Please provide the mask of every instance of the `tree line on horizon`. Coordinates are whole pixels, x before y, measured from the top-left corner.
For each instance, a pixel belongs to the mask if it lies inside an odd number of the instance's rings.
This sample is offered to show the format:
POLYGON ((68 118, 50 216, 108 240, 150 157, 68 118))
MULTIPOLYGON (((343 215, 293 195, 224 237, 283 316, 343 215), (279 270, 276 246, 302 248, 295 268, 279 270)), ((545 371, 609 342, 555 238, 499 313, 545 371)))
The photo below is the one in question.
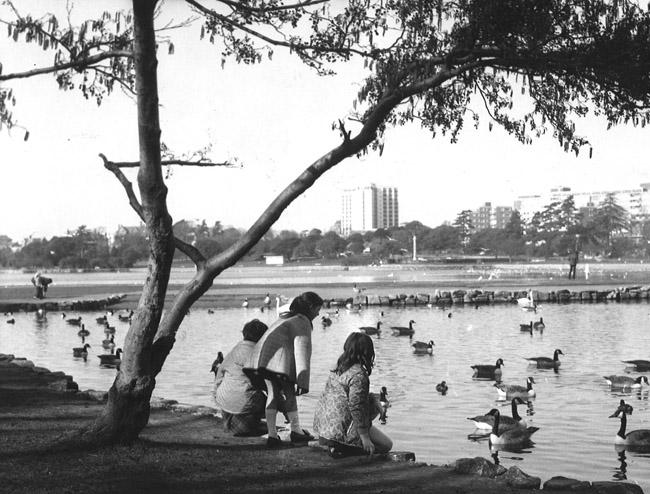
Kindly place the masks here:
MULTIPOLYGON (((476 229, 472 221, 472 212, 466 209, 458 213, 453 224, 442 224, 433 228, 414 220, 397 227, 351 234, 345 237, 334 231, 323 232, 316 228, 300 232, 291 230, 269 231, 249 252, 245 260, 258 261, 269 255, 283 256, 288 261, 306 259, 339 260, 343 265, 400 259, 406 255, 411 257, 415 235, 418 256, 471 255, 505 256, 519 258, 564 256, 575 250, 605 257, 647 257, 650 253, 647 247, 650 240, 650 220, 631 222, 628 212, 616 202, 614 195, 610 194, 600 204, 589 211, 579 211, 571 195, 563 201, 551 202, 525 223, 516 209, 504 228, 476 229)), ((10 249, 11 239, 0 234, 0 266, 16 268, 105 269, 129 268, 145 261, 148 254, 148 240, 144 226, 119 228, 111 241, 105 233, 82 225, 63 236, 30 239, 19 249, 10 249)), ((176 236, 210 255, 218 254, 234 244, 243 234, 242 230, 231 226, 225 227, 218 220, 210 227, 205 220, 197 221, 179 220, 173 227, 176 236)), ((181 262, 186 256, 177 250, 176 259, 181 262)))

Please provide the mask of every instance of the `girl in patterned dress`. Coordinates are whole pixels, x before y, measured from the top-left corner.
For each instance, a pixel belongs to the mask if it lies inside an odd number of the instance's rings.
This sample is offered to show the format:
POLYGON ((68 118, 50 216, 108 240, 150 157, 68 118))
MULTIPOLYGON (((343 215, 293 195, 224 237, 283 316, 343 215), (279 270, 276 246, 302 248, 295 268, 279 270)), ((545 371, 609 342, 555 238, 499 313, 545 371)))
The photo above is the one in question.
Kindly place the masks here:
POLYGON ((369 393, 369 376, 372 371, 375 356, 373 343, 370 337, 363 333, 356 332, 349 335, 344 345, 343 352, 339 358, 335 369, 331 371, 324 390, 317 405, 314 418, 314 430, 319 434, 321 443, 329 446, 331 455, 335 457, 364 452, 368 454, 379 453, 387 453, 392 447, 392 441, 382 432, 371 424, 372 419, 379 414, 379 401, 369 393))

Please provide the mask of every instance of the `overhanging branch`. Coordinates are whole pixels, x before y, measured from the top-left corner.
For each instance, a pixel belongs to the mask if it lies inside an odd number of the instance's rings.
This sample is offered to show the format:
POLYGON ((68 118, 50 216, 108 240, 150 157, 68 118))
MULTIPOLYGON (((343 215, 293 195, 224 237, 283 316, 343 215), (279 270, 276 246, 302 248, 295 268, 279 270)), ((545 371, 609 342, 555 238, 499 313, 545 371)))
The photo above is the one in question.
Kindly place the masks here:
MULTIPOLYGON (((227 162, 217 163, 205 161, 197 161, 181 160, 175 159, 173 160, 162 160, 161 163, 162 166, 170 166, 174 165, 181 166, 212 167, 235 167, 239 166, 234 163, 227 162)), ((113 163, 116 167, 121 168, 135 168, 140 166, 140 162, 136 161, 137 162, 117 162, 113 163)))
MULTIPOLYGON (((145 221, 143 209, 135 194, 132 184, 121 171, 119 164, 109 161, 103 153, 98 154, 104 163, 104 167, 114 174, 125 190, 131 206, 135 211, 143 222, 145 221)), ((174 236, 175 247, 186 255, 194 262, 197 267, 203 266, 206 260, 202 253, 193 246, 181 240, 174 236)))

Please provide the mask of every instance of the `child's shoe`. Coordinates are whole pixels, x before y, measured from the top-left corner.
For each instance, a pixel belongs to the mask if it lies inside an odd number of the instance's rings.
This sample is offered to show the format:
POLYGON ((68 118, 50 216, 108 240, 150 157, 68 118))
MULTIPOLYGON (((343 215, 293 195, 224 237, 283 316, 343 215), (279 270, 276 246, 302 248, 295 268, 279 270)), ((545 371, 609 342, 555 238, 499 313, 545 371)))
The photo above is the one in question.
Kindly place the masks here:
POLYGON ((302 430, 303 434, 292 431, 290 435, 290 439, 292 443, 306 443, 310 441, 315 439, 313 435, 312 435, 306 430, 304 429, 302 430))

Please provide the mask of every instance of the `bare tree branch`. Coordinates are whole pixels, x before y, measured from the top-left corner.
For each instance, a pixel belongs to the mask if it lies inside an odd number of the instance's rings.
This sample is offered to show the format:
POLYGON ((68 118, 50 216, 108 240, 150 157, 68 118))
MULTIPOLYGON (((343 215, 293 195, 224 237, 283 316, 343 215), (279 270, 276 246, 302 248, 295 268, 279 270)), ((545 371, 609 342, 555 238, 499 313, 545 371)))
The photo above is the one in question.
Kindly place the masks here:
MULTIPOLYGON (((143 209, 135 194, 131 183, 122 172, 118 163, 110 162, 103 153, 98 154, 104 163, 104 167, 113 173, 124 188, 130 204, 142 221, 145 221, 143 209)), ((204 265, 206 260, 202 253, 198 249, 174 236, 175 247, 190 258, 198 268, 204 265)))
POLYGON ((286 10, 299 9, 327 2, 331 0, 308 0, 294 4, 282 5, 263 7, 253 7, 245 5, 241 2, 237 2, 230 0, 216 0, 219 2, 232 7, 237 10, 245 10, 249 12, 264 13, 286 10))
POLYGON ((0 75, 0 81, 32 77, 32 76, 62 71, 72 68, 76 69, 91 68, 92 65, 107 59, 123 57, 133 57, 133 52, 126 50, 116 50, 98 54, 52 66, 35 69, 27 71, 0 75))
MULTIPOLYGON (((161 163, 162 166, 169 166, 173 165, 184 166, 209 167, 239 167, 234 163, 227 162, 217 163, 205 161, 193 161, 174 159, 172 160, 162 160, 161 163)), ((140 162, 115 162, 114 165, 119 168, 135 168, 140 166, 140 162)))

